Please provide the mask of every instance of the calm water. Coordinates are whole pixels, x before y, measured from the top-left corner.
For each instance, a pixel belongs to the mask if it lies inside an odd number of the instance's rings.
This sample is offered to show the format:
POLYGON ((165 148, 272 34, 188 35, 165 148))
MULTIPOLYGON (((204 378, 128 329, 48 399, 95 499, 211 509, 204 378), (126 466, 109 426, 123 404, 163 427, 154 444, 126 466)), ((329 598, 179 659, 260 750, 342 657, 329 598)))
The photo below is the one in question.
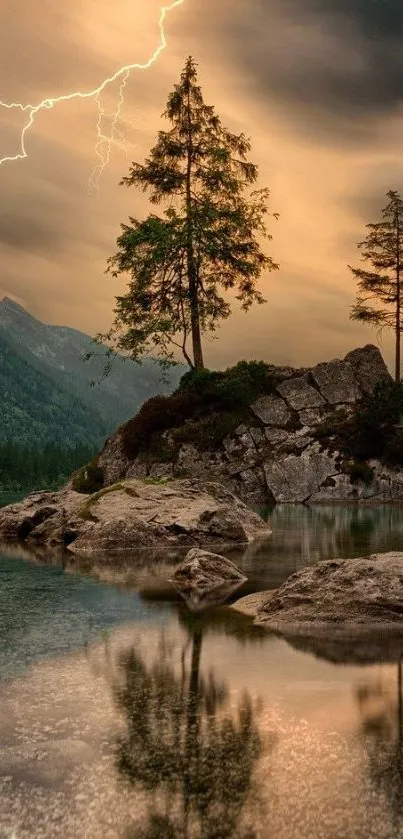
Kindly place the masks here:
MULTIPOLYGON (((401 672, 398 662, 382 663, 383 653, 371 666, 359 664, 359 653, 349 650, 349 661, 336 665, 310 651, 302 652, 251 623, 251 619, 223 606, 197 615, 188 611, 184 602, 173 598, 167 585, 174 558, 139 563, 134 556, 115 565, 100 558, 93 569, 55 557, 50 565, 19 550, 5 549, 0 558, 0 838, 31 839, 226 839, 403 839, 403 709, 401 697, 401 672)), ((278 508, 271 515, 274 536, 235 557, 249 576, 249 589, 275 586, 301 566, 333 555, 352 556, 403 548, 403 509, 390 507, 335 507, 318 509, 278 508)))

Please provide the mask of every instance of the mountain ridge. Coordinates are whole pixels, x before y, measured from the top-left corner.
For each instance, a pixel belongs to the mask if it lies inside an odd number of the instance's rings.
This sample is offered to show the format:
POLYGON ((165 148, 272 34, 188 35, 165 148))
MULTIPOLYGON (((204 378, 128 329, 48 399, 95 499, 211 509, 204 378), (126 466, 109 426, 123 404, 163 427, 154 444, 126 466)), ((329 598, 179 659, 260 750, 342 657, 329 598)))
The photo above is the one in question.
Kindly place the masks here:
POLYGON ((0 440, 12 439, 27 443, 39 440, 60 442, 66 431, 65 413, 70 423, 71 433, 66 435, 66 443, 92 442, 96 445, 137 410, 150 396, 172 392, 185 368, 180 367, 172 372, 168 382, 162 382, 160 369, 154 360, 146 360, 142 366, 119 355, 114 359, 111 372, 107 377, 103 376, 107 347, 103 357, 99 354, 84 362, 84 355, 94 349, 93 338, 71 327, 44 324, 10 298, 6 297, 0 301, 0 387, 3 405, 3 422, 0 426, 0 440))

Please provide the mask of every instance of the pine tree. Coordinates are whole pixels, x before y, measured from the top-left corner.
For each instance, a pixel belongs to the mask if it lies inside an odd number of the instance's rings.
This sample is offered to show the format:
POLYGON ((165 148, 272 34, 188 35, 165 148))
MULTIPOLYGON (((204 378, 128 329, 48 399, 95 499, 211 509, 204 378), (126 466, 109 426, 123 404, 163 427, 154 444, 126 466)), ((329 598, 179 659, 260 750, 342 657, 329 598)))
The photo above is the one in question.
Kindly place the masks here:
POLYGON ((362 268, 349 268, 358 280, 359 292, 351 313, 352 319, 384 328, 392 328, 395 333, 395 380, 400 381, 401 375, 402 291, 403 249, 403 202, 398 191, 389 191, 387 195, 389 202, 383 210, 381 221, 367 225, 368 233, 364 241, 358 244, 363 259, 373 267, 373 271, 362 268))
POLYGON ((126 351, 137 361, 151 352, 163 363, 172 363, 176 347, 180 348, 190 368, 203 369, 202 333, 215 331, 218 320, 230 317, 231 306, 222 293, 235 288, 237 299, 246 312, 254 302, 265 302, 256 285, 262 271, 277 269, 278 265, 262 251, 257 237, 271 240, 264 223, 269 195, 268 189, 252 190, 258 175, 257 167, 247 160, 251 145, 244 135, 234 135, 224 128, 213 107, 205 104, 197 76, 197 67, 193 59, 188 58, 179 82, 169 97, 164 117, 172 124, 169 130, 159 132, 157 141, 144 165, 134 163, 128 176, 122 179, 122 185, 139 187, 148 193, 152 204, 167 204, 162 217, 153 213, 141 222, 130 217, 130 223, 122 225, 122 233, 117 241, 118 251, 108 262, 108 270, 115 276, 129 272, 130 280, 127 293, 117 299, 114 324, 108 335, 98 336, 99 340, 114 341, 116 348, 126 351), (193 348, 187 349, 189 337, 193 348))

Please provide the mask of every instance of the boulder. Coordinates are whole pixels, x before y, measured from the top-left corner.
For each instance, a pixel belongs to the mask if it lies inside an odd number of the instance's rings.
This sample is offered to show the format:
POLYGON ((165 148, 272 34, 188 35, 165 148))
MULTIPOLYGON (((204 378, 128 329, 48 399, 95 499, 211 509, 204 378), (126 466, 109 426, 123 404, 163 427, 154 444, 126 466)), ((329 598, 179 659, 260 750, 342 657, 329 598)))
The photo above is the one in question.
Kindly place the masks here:
POLYGON ((307 501, 314 493, 318 492, 319 488, 324 481, 337 472, 334 457, 328 453, 320 451, 317 446, 313 445, 308 448, 299 456, 291 454, 268 460, 264 463, 264 468, 267 486, 277 503, 302 503, 307 501))
POLYGON ((284 400, 277 396, 271 395, 262 395, 250 408, 254 413, 265 425, 276 426, 287 426, 292 419, 292 415, 284 400))
POLYGON ((15 540, 23 541, 37 528, 43 526, 46 521, 57 515, 66 517, 72 514, 82 502, 83 496, 69 489, 65 489, 59 492, 36 492, 31 494, 19 503, 6 506, 0 510, 0 538, 7 543, 15 540))
POLYGON ((360 397, 360 392, 354 375, 354 371, 352 365, 344 361, 335 360, 330 362, 318 364, 312 371, 312 376, 324 399, 331 405, 355 402, 360 397))
POLYGON ((325 624, 350 628, 357 625, 401 624, 403 629, 403 553, 386 553, 358 559, 338 559, 319 562, 294 574, 276 591, 270 595, 257 614, 257 621, 280 631, 292 632, 307 625, 318 626, 325 624))
POLYGON ((66 506, 66 495, 64 491, 52 495, 53 505, 45 504, 42 495, 31 498, 29 510, 30 526, 22 534, 19 523, 27 519, 27 507, 25 503, 0 511, 0 533, 5 538, 12 530, 16 538, 28 538, 37 544, 53 545, 59 543, 75 553, 90 554, 97 552, 123 552, 168 546, 221 545, 246 543, 258 536, 267 535, 270 531, 267 524, 232 493, 219 483, 190 480, 144 481, 130 478, 91 496, 74 494, 74 503, 66 506))
POLYGON ((276 388, 281 395, 293 409, 299 411, 304 409, 321 407, 326 404, 325 400, 318 391, 310 384, 307 376, 297 377, 285 381, 276 388))
POLYGON ((223 556, 201 549, 192 549, 188 553, 184 560, 176 570, 172 578, 174 583, 178 584, 207 589, 226 583, 243 582, 247 579, 232 562, 223 556))
POLYGON ((372 393, 377 385, 381 382, 390 380, 390 375, 383 358, 378 348, 373 345, 366 345, 365 347, 355 349, 346 355, 345 361, 349 363, 353 370, 356 378, 363 393, 372 393))
POLYGON ((247 579, 230 560, 220 555, 199 549, 192 549, 181 564, 176 570, 171 580, 184 599, 189 608, 193 611, 200 611, 209 607, 220 605, 238 590, 247 579))

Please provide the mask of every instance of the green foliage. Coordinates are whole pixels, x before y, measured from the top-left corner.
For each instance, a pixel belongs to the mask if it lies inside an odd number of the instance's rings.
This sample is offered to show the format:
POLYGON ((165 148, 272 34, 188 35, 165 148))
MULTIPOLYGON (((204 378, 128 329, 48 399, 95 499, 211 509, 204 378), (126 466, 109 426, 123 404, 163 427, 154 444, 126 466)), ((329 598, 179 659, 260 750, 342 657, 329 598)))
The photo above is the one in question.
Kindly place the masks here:
POLYGON ((167 208, 162 216, 151 214, 142 221, 130 217, 117 241, 118 251, 109 259, 108 270, 115 276, 130 274, 128 293, 117 298, 114 326, 106 337, 137 360, 152 352, 164 363, 172 363, 176 347, 180 349, 190 367, 203 368, 201 333, 214 331, 219 320, 228 318, 231 312, 230 303, 223 296, 223 291, 235 290, 235 296, 245 311, 254 303, 265 302, 255 284, 263 271, 277 269, 278 265, 261 250, 261 238, 271 239, 265 227, 269 194, 267 189, 251 190, 258 177, 257 167, 248 161, 250 143, 244 135, 234 135, 224 128, 213 107, 205 104, 193 60, 189 58, 182 73, 180 81, 170 96, 164 116, 171 124, 168 130, 159 132, 156 144, 144 164, 133 163, 130 174, 121 181, 127 187, 135 186, 149 193, 152 204, 166 203, 167 208), (191 336, 193 345, 190 351, 186 344, 191 336))
POLYGON ((122 440, 126 456, 133 459, 142 452, 151 453, 154 459, 167 460, 172 458, 179 444, 185 442, 192 442, 201 448, 220 443, 226 435, 231 434, 241 422, 249 417, 249 406, 261 393, 269 393, 274 389, 268 366, 263 362, 251 362, 241 361, 236 366, 225 371, 191 371, 182 378, 178 390, 168 397, 155 397, 143 405, 138 414, 122 428, 122 440))
POLYGON ((376 458, 390 465, 403 465, 403 435, 400 426, 403 416, 403 383, 390 381, 379 384, 372 395, 368 395, 361 400, 352 416, 348 418, 345 413, 341 412, 328 417, 325 423, 317 428, 317 438, 331 444, 333 448, 338 450, 355 461, 361 462, 376 458))
POLYGON ((50 443, 44 446, 27 446, 11 440, 0 444, 0 491, 8 490, 13 491, 29 491, 37 489, 56 489, 63 485, 74 471, 94 455, 94 448, 86 445, 78 445, 71 447, 50 443))
POLYGON ((74 490, 80 493, 87 494, 95 493, 102 489, 104 482, 104 474, 102 469, 98 464, 98 459, 97 457, 80 469, 73 477, 72 485, 74 490))
POLYGON ((389 200, 387 206, 383 209, 381 222, 367 224, 368 234, 364 240, 358 244, 364 262, 369 263, 373 270, 349 267, 358 282, 358 293, 356 302, 351 311, 351 318, 381 328, 385 327, 394 329, 396 334, 396 381, 400 380, 400 344, 402 299, 401 294, 401 276, 403 268, 403 202, 398 192, 390 191, 386 194, 389 200))
POLYGON ((28 447, 44 448, 50 440, 58 445, 60 449, 82 444, 92 448, 100 444, 107 435, 108 425, 95 410, 86 405, 71 392, 49 376, 39 367, 33 366, 19 348, 12 344, 9 336, 5 337, 0 329, 0 392, 2 396, 2 421, 0 427, 0 442, 5 442, 9 438, 28 447))

